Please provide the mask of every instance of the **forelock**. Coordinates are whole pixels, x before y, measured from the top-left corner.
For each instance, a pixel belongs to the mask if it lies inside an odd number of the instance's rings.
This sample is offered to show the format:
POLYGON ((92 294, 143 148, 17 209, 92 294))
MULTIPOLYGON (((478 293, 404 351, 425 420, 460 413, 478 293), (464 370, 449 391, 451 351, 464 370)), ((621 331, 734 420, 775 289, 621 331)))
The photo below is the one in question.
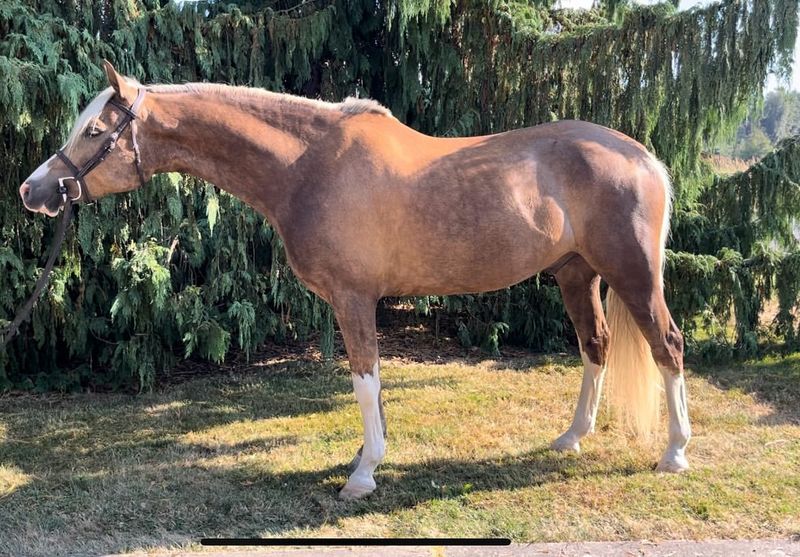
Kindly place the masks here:
POLYGON ((70 153, 79 139, 101 113, 106 104, 110 101, 114 94, 114 88, 108 87, 97 95, 81 113, 78 117, 68 138, 62 150, 68 154, 70 153))

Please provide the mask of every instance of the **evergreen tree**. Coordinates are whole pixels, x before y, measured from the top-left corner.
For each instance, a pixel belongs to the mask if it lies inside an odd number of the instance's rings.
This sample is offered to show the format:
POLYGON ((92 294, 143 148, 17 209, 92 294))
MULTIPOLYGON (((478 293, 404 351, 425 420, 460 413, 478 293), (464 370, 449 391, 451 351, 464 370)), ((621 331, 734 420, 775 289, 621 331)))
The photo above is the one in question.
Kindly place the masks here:
MULTIPOLYGON (((16 192, 22 179, 61 144, 78 111, 105 83, 98 61, 107 57, 121 71, 146 82, 210 81, 249 85, 334 100, 350 95, 375 97, 411 126, 436 135, 487 133, 564 118, 582 118, 622 130, 654 150, 672 168, 677 196, 668 272, 670 303, 690 334, 699 316, 723 321, 734 308, 738 332, 732 349, 751 354, 755 348, 754 324, 760 307, 775 285, 781 302, 780 330, 789 344, 798 337, 793 305, 800 281, 797 250, 785 233, 797 213, 795 143, 786 143, 764 165, 721 182, 708 175, 700 159, 701 147, 736 128, 770 71, 788 72, 797 26, 798 0, 728 0, 680 13, 672 3, 644 7, 625 2, 601 2, 591 11, 558 10, 550 0, 423 0, 252 0, 228 3, 210 1, 181 4, 156 0, 105 0, 101 2, 62 2, 58 0, 7 0, 0 5, 0 155, 3 203, 0 207, 0 315, 8 318, 30 291, 53 230, 51 221, 24 212, 16 192)), ((49 290, 24 330, 0 356, 0 387, 72 388, 94 384, 147 386, 179 358, 193 355, 219 361, 232 349, 250 352, 267 337, 279 339, 320 331, 326 353, 332 349, 333 322, 329 308, 295 281, 284 259, 280 240, 263 218, 236 200, 195 179, 172 175, 157 177, 145 190, 82 207, 49 290)), ((461 339, 496 351, 501 337, 538 349, 561 348, 569 337, 560 297, 553 281, 544 275, 487 295, 417 299, 418 309, 452 313, 461 339)))

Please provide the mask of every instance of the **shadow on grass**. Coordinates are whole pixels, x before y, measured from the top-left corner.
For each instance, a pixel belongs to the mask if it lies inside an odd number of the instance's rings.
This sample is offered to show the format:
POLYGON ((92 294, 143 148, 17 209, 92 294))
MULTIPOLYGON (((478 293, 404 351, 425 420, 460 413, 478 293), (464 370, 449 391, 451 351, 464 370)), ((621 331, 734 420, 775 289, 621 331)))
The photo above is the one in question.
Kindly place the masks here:
POLYGON ((363 501, 343 502, 338 499, 338 492, 346 479, 347 471, 344 465, 306 472, 290 472, 279 474, 263 474, 247 469, 232 470, 221 468, 206 470, 213 482, 229 482, 233 473, 237 481, 249 485, 265 500, 292 501, 292 507, 303 511, 295 512, 287 507, 287 514, 272 517, 268 524, 251 520, 238 520, 218 524, 215 536, 246 536, 281 535, 288 531, 336 524, 343 519, 374 514, 385 514, 414 507, 429 501, 461 500, 471 493, 525 488, 560 482, 575 478, 625 476, 651 470, 647 467, 614 466, 590 456, 562 455, 545 447, 522 455, 479 460, 434 459, 412 464, 385 463, 376 471, 377 491, 363 501))
MULTIPOLYGON (((308 530, 342 527, 348 519, 375 516, 377 521, 396 521, 391 530, 399 535, 414 535, 413 525, 405 525, 402 511, 425 505, 455 512, 474 493, 501 492, 555 484, 550 491, 558 491, 562 482, 591 477, 618 478, 650 471, 649 466, 637 459, 611 458, 606 454, 561 455, 543 447, 517 455, 482 458, 422 459, 409 463, 388 460, 377 472, 378 491, 364 501, 343 503, 336 496, 346 479, 349 456, 341 452, 358 448, 361 426, 355 419, 331 433, 318 427, 347 405, 356 413, 349 372, 343 367, 307 361, 281 362, 173 385, 162 393, 141 396, 109 395, 5 398, 0 416, 0 464, 18 470, 27 478, 4 497, 0 481, 0 554, 50 555, 115 553, 146 546, 162 547, 209 537, 231 537, 301 535, 308 530), (250 422, 275 419, 268 427, 250 422)), ((769 423, 797 422, 800 409, 800 355, 784 360, 724 367, 692 366, 694 374, 722 387, 751 393, 776 409, 769 423)), ((494 360, 487 367, 498 372, 558 374, 577 363, 572 355, 494 360)), ((385 388, 424 390, 454 379, 437 375, 433 370, 429 377, 384 378, 385 388)), ((492 510, 469 504, 469 514, 485 513, 489 522, 492 510)))
MULTIPOLYGON (((526 454, 489 460, 432 460, 411 464, 385 464, 377 472, 378 491, 363 501, 341 502, 337 495, 346 478, 345 464, 315 470, 277 473, 244 463, 222 466, 178 458, 176 452, 167 450, 112 469, 104 474, 94 475, 76 470, 43 480, 37 479, 2 500, 5 507, 19 506, 25 509, 23 521, 38 522, 32 529, 37 531, 44 523, 69 534, 73 524, 92 522, 99 531, 115 531, 120 541, 102 541, 97 548, 104 554, 130 550, 132 538, 142 545, 162 546, 182 536, 186 542, 197 541, 202 537, 249 537, 280 536, 289 532, 336 524, 342 519, 409 509, 429 501, 459 500, 473 492, 510 490, 593 476, 624 476, 648 470, 631 467, 613 467, 591 458, 561 455, 544 448, 526 454), (46 502, 38 498, 40 493, 49 493, 46 502), (168 540, 153 532, 169 533, 168 540)), ((81 549, 68 546, 73 535, 57 540, 64 554, 82 553, 81 549)), ((19 520, 5 516, 1 528, 27 529, 19 520)), ((70 454, 62 452, 57 456, 75 465, 70 454)), ((225 448, 222 454, 226 454, 233 448, 225 448)))
POLYGON ((531 372, 550 375, 554 374, 563 375, 572 368, 583 366, 579 354, 560 353, 562 354, 533 354, 509 358, 498 358, 490 363, 491 369, 498 371, 521 372, 526 373, 531 372))
MULTIPOLYGON (((121 552, 137 546, 161 546, 213 536, 264 536, 315 528, 353 517, 409 509, 427 501, 460 499, 472 492, 509 490, 598 475, 628 475, 645 470, 611 464, 590 455, 561 455, 544 448, 519 455, 480 460, 434 459, 406 464, 388 462, 377 471, 378 492, 364 501, 344 503, 336 495, 346 479, 346 458, 337 466, 328 446, 320 445, 320 454, 297 460, 269 461, 260 457, 274 450, 313 451, 318 446, 291 429, 259 433, 259 425, 247 430, 245 439, 224 438, 229 426, 244 427, 253 420, 295 418, 333 412, 346 404, 355 406, 349 374, 340 368, 305 362, 317 372, 294 374, 290 368, 263 368, 260 374, 206 379, 177 386, 167 392, 137 397, 110 395, 74 397, 53 403, 13 401, 1 418, 6 430, 0 429, 0 464, 21 470, 29 480, 0 499, 0 553, 36 555, 121 552), (220 440, 207 432, 219 428, 220 440), (51 540, 37 549, 36 540, 51 540)), ((397 381, 397 387, 426 389, 425 380, 397 381)), ((350 445, 352 434, 333 441, 350 445)), ((440 379, 431 376, 431 386, 440 379)))

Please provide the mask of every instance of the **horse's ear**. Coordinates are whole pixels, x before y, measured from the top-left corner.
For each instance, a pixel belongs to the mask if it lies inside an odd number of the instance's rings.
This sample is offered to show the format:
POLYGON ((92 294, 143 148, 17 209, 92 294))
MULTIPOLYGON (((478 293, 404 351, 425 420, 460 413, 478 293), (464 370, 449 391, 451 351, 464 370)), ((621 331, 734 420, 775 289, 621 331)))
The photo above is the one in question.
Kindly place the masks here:
POLYGON ((103 61, 103 67, 106 73, 108 81, 111 86, 117 94, 128 102, 128 104, 132 104, 137 96, 137 92, 135 87, 131 86, 124 76, 120 75, 109 61, 105 59, 103 61))

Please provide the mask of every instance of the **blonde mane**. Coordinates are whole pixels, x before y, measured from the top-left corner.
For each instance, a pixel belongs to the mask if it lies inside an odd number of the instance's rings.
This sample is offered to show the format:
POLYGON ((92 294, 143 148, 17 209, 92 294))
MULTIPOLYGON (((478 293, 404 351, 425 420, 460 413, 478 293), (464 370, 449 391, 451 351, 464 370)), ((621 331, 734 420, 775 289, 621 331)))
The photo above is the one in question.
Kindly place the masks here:
POLYGON ((307 106, 320 109, 339 111, 350 114, 374 113, 392 117, 391 111, 374 100, 348 97, 343 102, 330 102, 317 99, 313 99, 282 93, 277 93, 258 88, 207 83, 187 83, 183 84, 151 85, 146 87, 148 91, 156 93, 214 93, 223 94, 235 98, 259 98, 275 102, 307 106))
MULTIPOLYGON (((343 102, 332 102, 273 92, 258 88, 207 83, 187 83, 174 85, 152 85, 144 86, 148 92, 159 93, 217 93, 236 98, 251 98, 296 105, 301 105, 324 110, 339 111, 345 114, 354 115, 366 113, 372 113, 392 117, 391 111, 374 100, 348 97, 343 102)), ((63 148, 64 152, 69 154, 77 141, 100 114, 105 106, 114 94, 113 88, 108 87, 97 95, 78 117, 68 138, 63 148)), ((143 87, 139 83, 129 78, 127 82, 136 87, 143 87)))

